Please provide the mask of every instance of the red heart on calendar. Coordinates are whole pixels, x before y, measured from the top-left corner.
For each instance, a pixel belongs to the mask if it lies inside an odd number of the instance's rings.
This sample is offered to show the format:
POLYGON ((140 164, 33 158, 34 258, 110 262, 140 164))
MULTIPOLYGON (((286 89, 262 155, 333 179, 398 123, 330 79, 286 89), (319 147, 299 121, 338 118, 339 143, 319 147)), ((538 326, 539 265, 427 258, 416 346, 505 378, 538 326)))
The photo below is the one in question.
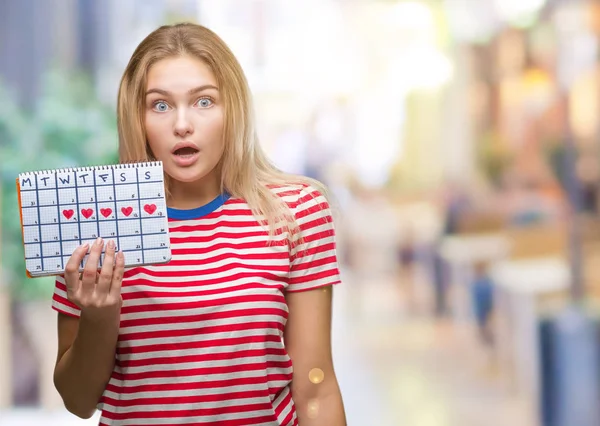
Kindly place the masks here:
POLYGON ((147 213, 151 215, 152 214, 156 211, 157 207, 155 204, 146 204, 144 207, 144 209, 147 213))
POLYGON ((72 218, 74 214, 74 210, 70 209, 66 210, 62 210, 64 211, 62 212, 66 219, 68 219, 72 218))
POLYGON ((112 209, 110 208, 101 208, 100 211, 102 215, 106 218, 112 213, 112 209))
POLYGON ((128 216, 132 213, 133 209, 132 207, 122 207, 121 209, 122 213, 126 216, 128 216))
POLYGON ((81 212, 83 216, 87 219, 91 217, 93 214, 93 209, 89 208, 90 209, 82 209, 81 212))

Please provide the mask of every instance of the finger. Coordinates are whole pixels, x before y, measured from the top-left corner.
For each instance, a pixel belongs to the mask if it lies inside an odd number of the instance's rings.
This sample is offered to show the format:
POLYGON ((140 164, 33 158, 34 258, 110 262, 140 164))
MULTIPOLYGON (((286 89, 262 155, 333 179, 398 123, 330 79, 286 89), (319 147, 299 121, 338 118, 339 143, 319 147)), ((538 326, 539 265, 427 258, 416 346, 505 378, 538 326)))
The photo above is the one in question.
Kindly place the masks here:
POLYGON ((93 290, 95 287, 99 261, 102 249, 103 243, 102 239, 98 238, 94 243, 91 248, 89 256, 84 266, 82 278, 82 286, 84 290, 93 290))
MULTIPOLYGON (((83 278, 83 271, 81 271, 79 275, 79 280, 82 280, 83 278)), ((99 272, 97 272, 95 280, 95 283, 97 283, 99 278, 99 272)))
POLYGON ((119 251, 116 255, 116 259, 110 290, 110 295, 120 299, 121 289, 124 272, 124 255, 122 251, 119 251))
POLYGON ((66 286, 69 292, 74 292, 78 290, 79 284, 79 271, 81 263, 83 259, 89 248, 89 244, 85 244, 78 247, 72 254, 67 263, 65 267, 65 274, 64 272, 66 286))
POLYGON ((101 294, 108 295, 110 288, 113 275, 113 268, 115 253, 115 246, 114 241, 110 240, 106 246, 105 255, 102 268, 99 275, 96 291, 101 294))

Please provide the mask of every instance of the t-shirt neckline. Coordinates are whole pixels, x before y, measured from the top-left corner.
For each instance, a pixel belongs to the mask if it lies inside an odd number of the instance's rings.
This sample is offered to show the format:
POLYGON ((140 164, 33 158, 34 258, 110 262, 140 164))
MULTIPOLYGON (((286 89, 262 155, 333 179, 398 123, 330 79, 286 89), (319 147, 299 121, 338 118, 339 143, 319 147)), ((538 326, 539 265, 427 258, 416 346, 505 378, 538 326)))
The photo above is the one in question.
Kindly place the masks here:
POLYGON ((191 209, 181 209, 171 208, 167 207, 167 214, 169 219, 186 220, 197 219, 205 216, 213 212, 223 205, 230 198, 230 194, 224 193, 219 195, 209 203, 199 207, 191 209))

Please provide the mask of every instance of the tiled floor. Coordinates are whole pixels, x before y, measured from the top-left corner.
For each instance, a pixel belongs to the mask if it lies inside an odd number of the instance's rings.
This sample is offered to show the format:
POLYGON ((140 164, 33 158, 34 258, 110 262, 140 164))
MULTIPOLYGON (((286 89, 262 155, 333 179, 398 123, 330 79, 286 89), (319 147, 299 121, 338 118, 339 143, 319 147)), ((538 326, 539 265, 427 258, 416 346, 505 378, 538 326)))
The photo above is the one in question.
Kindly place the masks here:
MULTIPOLYGON (((335 294, 334 339, 334 352, 336 368, 343 394, 349 425, 354 426, 534 426, 524 418, 524 410, 499 376, 492 371, 485 355, 475 340, 472 331, 465 325, 458 327, 450 322, 436 322, 426 315, 408 315, 405 301, 398 289, 397 280, 381 278, 360 282, 355 280, 349 272, 345 272, 345 283, 337 288, 335 294)), ((49 413, 33 410, 0 412, 0 426, 69 426, 97 424, 97 417, 86 422, 64 413, 49 413)))
POLYGON ((340 375, 347 405, 349 425, 376 426, 496 426, 532 426, 536 423, 526 418, 526 409, 511 392, 506 380, 493 367, 489 354, 477 341, 474 332, 468 324, 457 325, 450 320, 435 321, 428 315, 402 315, 406 310, 406 304, 398 288, 397 280, 383 280, 370 283, 353 283, 350 278, 347 287, 338 291, 341 314, 336 323, 338 360, 344 368, 340 375), (358 383, 350 383, 359 376, 366 378, 361 390, 358 383), (349 305, 354 307, 352 314, 342 309, 349 305), (378 413, 378 417, 369 417, 371 413, 378 413))

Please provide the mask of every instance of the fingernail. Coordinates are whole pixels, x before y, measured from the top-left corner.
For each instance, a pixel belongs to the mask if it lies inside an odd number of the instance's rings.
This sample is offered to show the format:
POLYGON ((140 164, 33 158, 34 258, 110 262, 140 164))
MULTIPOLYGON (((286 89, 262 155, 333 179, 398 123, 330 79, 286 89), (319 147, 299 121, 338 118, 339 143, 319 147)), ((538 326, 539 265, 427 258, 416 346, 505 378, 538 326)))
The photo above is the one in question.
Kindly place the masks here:
POLYGON ((82 248, 87 250, 89 247, 89 243, 86 243, 81 246, 82 248))
POLYGON ((109 240, 107 244, 107 247, 112 250, 113 248, 114 250, 115 245, 113 240, 109 240))
POLYGON ((97 244, 95 245, 99 245, 102 244, 102 238, 100 237, 98 237, 95 243, 97 244))

